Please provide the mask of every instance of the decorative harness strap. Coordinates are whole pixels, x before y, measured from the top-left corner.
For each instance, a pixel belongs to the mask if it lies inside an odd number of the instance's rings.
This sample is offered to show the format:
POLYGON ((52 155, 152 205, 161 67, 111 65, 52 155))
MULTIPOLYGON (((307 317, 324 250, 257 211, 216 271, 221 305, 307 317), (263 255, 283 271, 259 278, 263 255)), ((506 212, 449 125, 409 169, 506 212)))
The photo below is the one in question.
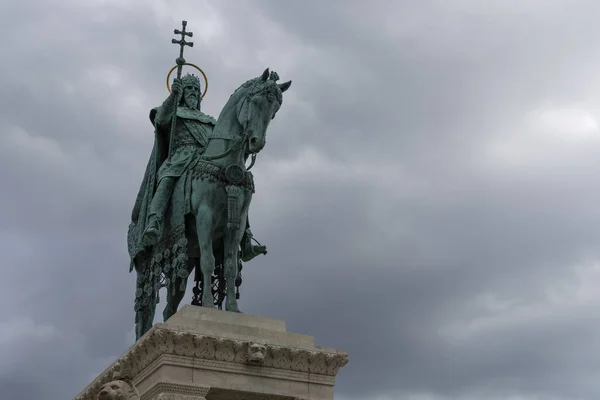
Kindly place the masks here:
POLYGON ((194 179, 214 181, 222 183, 228 186, 232 185, 235 186, 242 187, 254 193, 255 189, 252 172, 244 171, 242 167, 234 164, 224 167, 208 162, 201 160, 194 166, 192 176, 194 179))

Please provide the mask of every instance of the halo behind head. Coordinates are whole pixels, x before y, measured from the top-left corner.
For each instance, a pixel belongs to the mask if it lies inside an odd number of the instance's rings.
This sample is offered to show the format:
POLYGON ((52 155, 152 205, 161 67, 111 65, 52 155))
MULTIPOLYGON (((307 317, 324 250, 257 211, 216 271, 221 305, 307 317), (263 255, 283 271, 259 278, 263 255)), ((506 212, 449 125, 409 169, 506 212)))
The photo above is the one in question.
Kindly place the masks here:
MULTIPOLYGON (((204 79, 205 83, 204 90, 199 99, 203 99, 206 94, 208 87, 208 80, 206 75, 202 69, 196 65, 191 63, 186 63, 183 65, 187 65, 192 67, 198 70, 202 75, 204 79)), ((167 76, 166 81, 166 85, 169 92, 172 93, 172 91, 170 85, 170 77, 173 72, 176 68, 177 70, 178 65, 174 65, 176 66, 172 67, 167 76)), ((187 74, 187 75, 182 78, 182 79, 186 79, 186 77, 191 74, 187 74)), ((190 76, 194 76, 197 80, 198 78, 193 75, 190 76)))

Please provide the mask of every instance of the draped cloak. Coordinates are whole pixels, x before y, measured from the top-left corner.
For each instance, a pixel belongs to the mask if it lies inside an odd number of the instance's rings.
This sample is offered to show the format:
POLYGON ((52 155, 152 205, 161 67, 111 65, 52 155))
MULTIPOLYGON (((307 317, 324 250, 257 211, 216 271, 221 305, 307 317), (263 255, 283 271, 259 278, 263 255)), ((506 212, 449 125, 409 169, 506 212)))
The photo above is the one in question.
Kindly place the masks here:
POLYGON ((177 107, 177 118, 172 153, 169 160, 170 131, 172 111, 168 112, 170 96, 162 106, 152 109, 149 116, 155 130, 155 138, 153 147, 139 191, 132 212, 132 219, 128 232, 128 250, 131 261, 130 272, 135 268, 138 276, 136 295, 136 311, 150 304, 160 288, 160 276, 163 271, 169 281, 169 273, 183 272, 183 264, 187 262, 185 230, 185 217, 189 212, 191 176, 189 172, 205 149, 216 120, 200 111, 184 107, 177 107), (166 176, 177 177, 165 216, 165 225, 159 242, 150 248, 144 245, 142 238, 147 222, 151 202, 155 194, 160 180, 166 176))

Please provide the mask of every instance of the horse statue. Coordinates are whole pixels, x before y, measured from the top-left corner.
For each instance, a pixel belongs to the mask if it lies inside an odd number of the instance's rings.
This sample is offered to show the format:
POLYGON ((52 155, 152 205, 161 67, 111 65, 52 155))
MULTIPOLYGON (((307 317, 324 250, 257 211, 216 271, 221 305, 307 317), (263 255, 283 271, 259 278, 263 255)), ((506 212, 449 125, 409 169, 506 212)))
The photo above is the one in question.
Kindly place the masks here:
POLYGON ((173 94, 157 109, 151 110, 150 117, 156 129, 155 144, 134 208, 128 234, 128 247, 131 259, 130 272, 135 269, 137 274, 135 307, 136 315, 136 340, 152 327, 159 289, 167 287, 167 303, 162 316, 165 321, 176 311, 185 294, 188 277, 195 267, 201 283, 201 306, 214 308, 213 287, 215 268, 222 266, 226 311, 239 312, 236 295, 236 280, 239 280, 240 258, 250 239, 248 212, 254 190, 253 175, 248 170, 254 163, 256 156, 265 146, 267 128, 282 104, 283 94, 291 85, 291 81, 279 84, 277 74, 266 69, 263 74, 242 84, 230 97, 216 121, 200 111, 199 80, 189 75, 173 83, 173 93, 177 91, 181 100, 174 100, 178 107, 169 106, 173 94), (161 126, 168 126, 176 116, 177 127, 170 136, 161 126), (246 162, 250 156, 253 163, 247 169, 246 162))

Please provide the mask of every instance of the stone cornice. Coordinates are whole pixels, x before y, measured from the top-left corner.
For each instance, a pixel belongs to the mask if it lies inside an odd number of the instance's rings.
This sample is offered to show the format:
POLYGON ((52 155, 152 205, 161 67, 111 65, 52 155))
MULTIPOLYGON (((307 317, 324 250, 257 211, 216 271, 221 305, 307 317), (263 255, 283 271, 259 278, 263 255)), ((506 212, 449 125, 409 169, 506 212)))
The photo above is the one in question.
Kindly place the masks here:
POLYGON ((332 384, 339 370, 348 363, 348 353, 323 351, 317 348, 310 350, 256 343, 252 341, 237 340, 197 334, 192 332, 181 332, 166 328, 162 325, 153 328, 145 335, 121 358, 107 369, 74 399, 77 400, 94 400, 100 386, 118 376, 125 375, 136 381, 137 376, 162 355, 172 355, 184 357, 191 357, 208 361, 207 366, 213 364, 229 369, 225 365, 243 364, 233 370, 247 373, 243 365, 261 366, 277 374, 277 370, 300 373, 284 375, 307 376, 307 381, 319 381, 332 384))
POLYGON ((161 355, 154 361, 140 374, 135 378, 134 382, 139 383, 154 372, 160 367, 165 365, 169 365, 190 368, 197 368, 207 370, 227 372, 233 372, 241 374, 248 375, 267 377, 280 380, 287 380, 312 383, 331 386, 335 385, 335 377, 327 375, 313 374, 309 372, 304 372, 271 368, 267 367, 223 361, 203 359, 174 355, 161 355))
POLYGON ((141 398, 141 400, 152 400, 185 399, 183 400, 192 399, 204 399, 210 388, 206 387, 185 385, 160 382, 158 382, 145 393, 141 398))

